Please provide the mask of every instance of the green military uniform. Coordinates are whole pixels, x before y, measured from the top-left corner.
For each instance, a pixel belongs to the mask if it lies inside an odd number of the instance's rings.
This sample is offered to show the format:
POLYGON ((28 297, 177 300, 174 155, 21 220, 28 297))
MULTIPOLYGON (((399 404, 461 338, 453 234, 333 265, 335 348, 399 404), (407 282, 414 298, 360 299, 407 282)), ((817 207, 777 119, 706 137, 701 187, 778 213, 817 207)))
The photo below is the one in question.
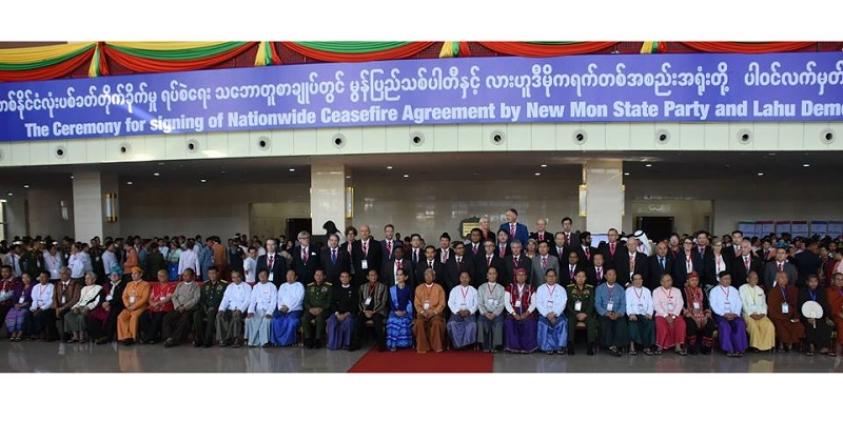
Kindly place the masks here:
POLYGON ((196 309, 193 314, 194 345, 202 345, 211 346, 214 340, 216 323, 216 315, 228 283, 222 279, 214 283, 210 282, 204 283, 200 291, 200 299, 196 309))
POLYGON ((598 334, 598 327, 595 315, 594 302, 594 286, 585 283, 582 291, 578 290, 576 284, 569 284, 566 288, 568 299, 567 305, 565 311, 568 323, 568 336, 571 346, 575 338, 576 330, 578 321, 576 317, 578 313, 584 313, 588 315, 585 321, 587 337, 587 341, 590 345, 596 342, 598 334), (574 310, 579 300, 581 306, 579 311, 574 310))
POLYGON ((315 339, 321 342, 325 340, 326 321, 330 314, 330 309, 332 302, 332 285, 328 282, 324 282, 320 285, 312 282, 306 286, 303 304, 302 327, 302 332, 306 341, 312 341, 315 339), (310 313, 310 308, 322 308, 321 314, 314 315, 310 313))

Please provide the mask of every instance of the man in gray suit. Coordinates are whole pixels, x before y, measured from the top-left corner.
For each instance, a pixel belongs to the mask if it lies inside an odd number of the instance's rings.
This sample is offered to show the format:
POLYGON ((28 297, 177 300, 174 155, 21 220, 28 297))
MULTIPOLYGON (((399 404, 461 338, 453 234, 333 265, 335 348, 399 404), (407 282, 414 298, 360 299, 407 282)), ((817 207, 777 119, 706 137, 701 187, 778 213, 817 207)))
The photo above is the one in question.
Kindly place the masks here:
POLYGON ((539 242, 538 253, 532 260, 531 285, 535 288, 544 283, 547 269, 554 269, 558 275, 560 270, 558 258, 549 254, 550 248, 547 240, 539 242))
POLYGON ((776 249, 775 259, 767 263, 764 270, 764 278, 763 282, 770 288, 775 286, 776 276, 777 272, 781 271, 786 273, 789 281, 797 281, 797 269, 795 265, 787 261, 787 252, 785 248, 780 247, 776 249))

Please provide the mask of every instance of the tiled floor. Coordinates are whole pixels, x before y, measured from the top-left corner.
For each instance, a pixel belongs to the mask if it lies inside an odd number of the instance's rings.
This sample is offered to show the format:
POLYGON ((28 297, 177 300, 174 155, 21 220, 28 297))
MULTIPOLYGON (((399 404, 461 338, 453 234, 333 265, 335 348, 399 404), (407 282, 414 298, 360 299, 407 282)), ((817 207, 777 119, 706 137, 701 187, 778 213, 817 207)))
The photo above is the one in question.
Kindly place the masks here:
MULTIPOLYGON (((84 345, 36 342, 12 343, 3 340, 0 344, 0 372, 345 372, 365 353, 365 349, 354 352, 319 350, 306 350, 299 348, 194 348, 188 345, 167 349, 159 345, 152 346, 84 345)), ((738 359, 718 355, 681 357, 668 353, 660 357, 628 356, 617 358, 602 354, 587 356, 583 352, 573 356, 550 356, 538 353, 529 355, 495 354, 494 372, 651 372, 666 373, 687 372, 843 372, 843 358, 822 356, 809 357, 796 353, 782 353, 750 354, 738 359)))

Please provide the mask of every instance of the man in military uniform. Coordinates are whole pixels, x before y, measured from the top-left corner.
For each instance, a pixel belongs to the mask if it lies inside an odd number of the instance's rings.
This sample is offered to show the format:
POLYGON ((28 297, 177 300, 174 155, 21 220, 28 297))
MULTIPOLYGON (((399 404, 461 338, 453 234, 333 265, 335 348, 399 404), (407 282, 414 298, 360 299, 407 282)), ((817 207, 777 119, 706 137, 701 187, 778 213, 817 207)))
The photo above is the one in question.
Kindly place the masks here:
POLYGON ((576 272, 574 282, 566 286, 568 301, 566 307, 566 313, 568 321, 568 355, 575 355, 575 349, 576 333, 578 326, 584 324, 586 329, 587 355, 593 355, 594 351, 594 346, 597 340, 598 334, 598 325, 594 310, 594 286, 586 283, 587 279, 585 270, 581 269, 576 272))
POLYGON ((204 283, 201 289, 199 305, 194 312, 193 317, 194 343, 194 347, 212 347, 215 336, 216 315, 228 283, 219 279, 219 271, 214 265, 208 269, 208 281, 204 283))
POLYGON ((314 275, 314 281, 306 286, 303 308, 302 327, 305 347, 310 348, 319 348, 324 344, 326 335, 325 331, 326 325, 326 320, 330 314, 330 307, 332 299, 332 292, 331 283, 325 282, 325 273, 321 270, 317 270, 314 275))

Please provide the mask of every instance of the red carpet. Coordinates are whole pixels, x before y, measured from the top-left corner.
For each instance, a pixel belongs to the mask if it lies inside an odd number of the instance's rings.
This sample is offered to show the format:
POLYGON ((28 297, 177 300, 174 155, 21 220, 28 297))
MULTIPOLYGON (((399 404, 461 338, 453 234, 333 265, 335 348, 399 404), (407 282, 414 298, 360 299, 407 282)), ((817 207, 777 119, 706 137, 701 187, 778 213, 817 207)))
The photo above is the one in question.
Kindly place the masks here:
POLYGON ((493 354, 467 351, 435 353, 418 354, 413 350, 400 350, 396 352, 379 352, 374 349, 366 353, 348 372, 355 373, 489 373, 493 371, 493 354))

